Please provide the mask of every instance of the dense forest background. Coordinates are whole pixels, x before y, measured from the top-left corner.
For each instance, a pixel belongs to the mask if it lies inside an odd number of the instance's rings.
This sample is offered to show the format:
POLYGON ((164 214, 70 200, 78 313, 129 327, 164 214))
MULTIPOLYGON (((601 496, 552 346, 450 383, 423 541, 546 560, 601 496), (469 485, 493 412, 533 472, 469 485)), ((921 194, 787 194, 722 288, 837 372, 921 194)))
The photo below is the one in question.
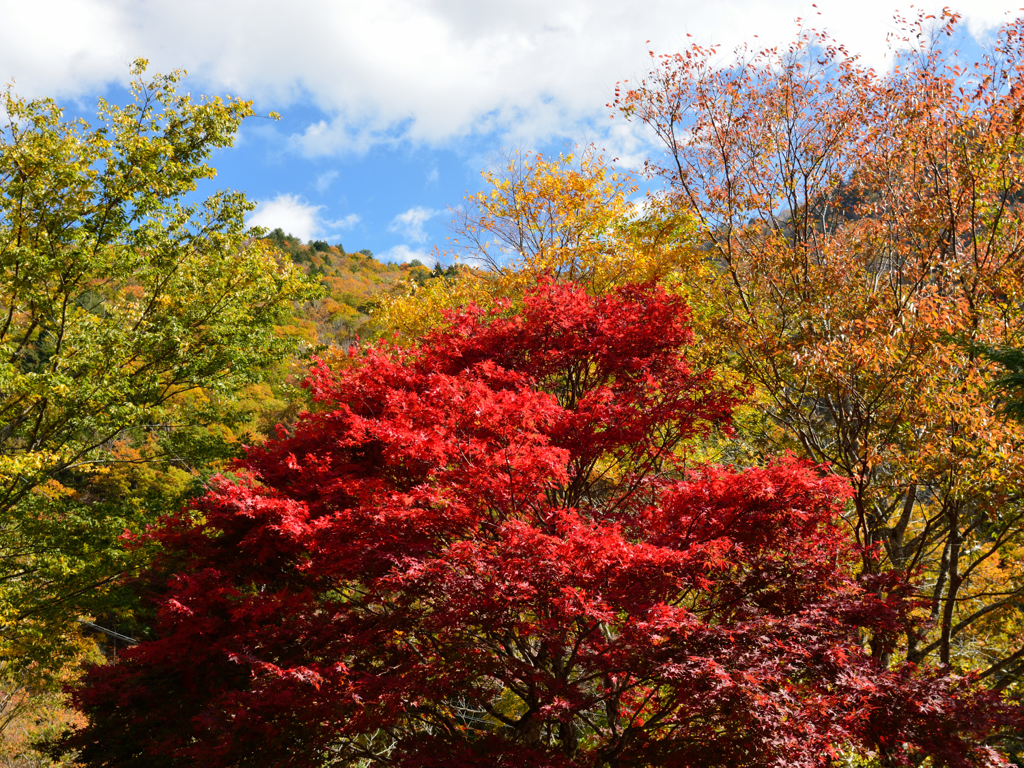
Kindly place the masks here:
POLYGON ((347 347, 358 340, 371 341, 383 331, 370 322, 379 294, 400 292, 424 286, 429 280, 454 276, 458 269, 453 265, 446 268, 438 264, 432 270, 417 260, 398 264, 377 261, 368 249, 347 253, 341 244, 329 245, 323 241, 302 242, 279 229, 274 229, 267 240, 278 252, 288 257, 311 278, 319 278, 324 296, 295 309, 295 324, 288 327, 285 332, 293 332, 312 348, 332 346, 347 347))

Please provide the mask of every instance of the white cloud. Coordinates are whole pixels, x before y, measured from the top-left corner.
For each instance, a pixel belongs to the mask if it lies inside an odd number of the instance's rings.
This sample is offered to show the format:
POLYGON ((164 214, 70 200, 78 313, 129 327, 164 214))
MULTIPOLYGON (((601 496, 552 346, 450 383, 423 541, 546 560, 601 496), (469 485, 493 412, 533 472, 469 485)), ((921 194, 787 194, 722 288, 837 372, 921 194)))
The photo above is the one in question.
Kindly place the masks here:
POLYGON ((329 124, 325 119, 311 124, 300 134, 294 134, 288 137, 287 143, 291 150, 307 158, 314 158, 333 155, 354 154, 361 154, 378 144, 394 143, 395 139, 388 137, 384 130, 365 126, 352 125, 345 116, 336 116, 329 124))
POLYGON ((438 215, 439 211, 420 206, 416 206, 394 217, 389 227, 389 231, 403 234, 407 239, 417 242, 424 242, 427 238, 424 226, 428 220, 438 215))
POLYGON ((411 248, 406 245, 399 245, 391 248, 378 256, 381 261, 386 261, 400 263, 405 263, 417 260, 424 265, 428 267, 433 267, 437 259, 431 252, 424 250, 411 248))
POLYGON ((332 229, 337 229, 344 230, 352 228, 361 221, 361 217, 357 214, 353 213, 337 220, 324 222, 324 225, 332 229))
POLYGON ((259 204, 247 222, 248 226, 259 226, 272 230, 278 227, 304 241, 316 239, 331 239, 337 236, 337 231, 350 229, 360 222, 360 216, 354 213, 337 220, 323 220, 320 215, 325 206, 311 204, 296 195, 282 194, 270 200, 259 204))
POLYGON ((318 192, 323 193, 329 189, 334 180, 338 177, 339 173, 335 170, 331 170, 319 175, 318 176, 314 185, 318 192))
POLYGON ((321 228, 317 214, 324 206, 307 204, 295 195, 283 194, 269 201, 259 204, 247 222, 249 226, 260 226, 272 230, 278 227, 304 241, 310 240, 320 233, 321 228))
POLYGON ((17 81, 17 92, 24 96, 54 96, 77 95, 112 81, 124 81, 133 58, 142 53, 134 42, 131 14, 127 6, 108 0, 43 0, 39 2, 24 3, 17 0, 0 0, 0 80, 7 82, 13 79, 17 81))
MULTIPOLYGON (((769 44, 791 40, 800 16, 808 27, 826 27, 850 49, 875 66, 884 62, 885 37, 892 29, 893 0, 818 0, 816 9, 809 0, 722 0, 712 3, 689 0, 648 0, 640 5, 613 0, 507 0, 498 4, 473 0, 237 0, 0 0, 0 79, 17 78, 19 93, 65 95, 93 93, 101 84, 124 81, 128 62, 138 54, 152 58, 154 71, 185 67, 193 72, 195 89, 259 99, 261 110, 313 104, 325 115, 289 139, 293 150, 308 156, 364 152, 372 146, 406 140, 438 144, 469 134, 496 131, 505 143, 533 143, 596 132, 598 143, 615 132, 606 117, 616 81, 641 77, 652 65, 646 51, 673 52, 687 42, 720 43, 724 52, 745 41, 769 44)), ((1003 0, 973 0, 964 6, 968 30, 980 35, 1005 18, 1003 0)))

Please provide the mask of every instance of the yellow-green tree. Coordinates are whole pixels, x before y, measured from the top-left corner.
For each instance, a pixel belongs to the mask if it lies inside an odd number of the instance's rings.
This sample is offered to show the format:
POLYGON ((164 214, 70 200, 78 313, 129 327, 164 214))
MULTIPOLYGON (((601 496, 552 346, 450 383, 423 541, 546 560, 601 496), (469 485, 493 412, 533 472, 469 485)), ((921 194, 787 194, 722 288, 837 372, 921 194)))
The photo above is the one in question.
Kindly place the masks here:
POLYGON ((290 265, 281 264, 244 227, 244 214, 252 208, 242 193, 219 191, 196 203, 189 196, 216 172, 206 163, 213 149, 230 145, 241 121, 252 113, 251 103, 230 97, 196 101, 177 91, 181 72, 146 78, 144 60, 132 69, 134 102, 122 107, 101 100, 96 125, 66 118, 53 100, 22 100, 9 89, 0 99, 7 123, 0 129, 0 668, 10 672, 0 690, 29 675, 37 687, 58 674, 63 654, 76 654, 75 622, 94 596, 135 563, 118 537, 145 525, 159 509, 128 501, 114 478, 137 461, 176 461, 174 439, 186 427, 210 422, 209 396, 229 401, 291 347, 274 327, 283 308, 314 293, 310 283, 290 265), (124 450, 132 445, 158 447, 143 455, 124 450))

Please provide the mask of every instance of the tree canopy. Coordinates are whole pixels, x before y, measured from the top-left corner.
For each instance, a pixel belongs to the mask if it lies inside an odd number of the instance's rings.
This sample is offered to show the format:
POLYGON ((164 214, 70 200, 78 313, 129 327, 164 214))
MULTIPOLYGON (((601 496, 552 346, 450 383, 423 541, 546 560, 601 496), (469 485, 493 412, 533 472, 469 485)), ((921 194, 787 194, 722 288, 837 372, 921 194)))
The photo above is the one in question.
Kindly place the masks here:
POLYGON ((175 93, 178 74, 137 81, 134 106, 101 105, 99 128, 65 120, 54 103, 5 97, 9 122, 0 145, 0 353, 0 673, 61 675, 51 662, 82 651, 65 627, 114 579, 135 597, 143 641, 72 688, 87 724, 53 749, 91 766, 587 766, 999 766, 1024 744, 1024 422, 1021 415, 1024 222, 1024 19, 997 29, 993 51, 974 60, 952 49, 960 17, 947 11, 898 21, 891 71, 871 70, 824 32, 803 31, 789 47, 739 50, 732 59, 699 44, 652 60, 652 73, 615 93, 621 115, 651 127, 667 151, 645 168, 664 188, 637 202, 635 182, 590 150, 571 156, 508 155, 455 215, 457 267, 388 266, 320 240, 304 245, 282 231, 244 233, 244 197, 226 192, 192 204, 210 149, 227 144, 250 105, 231 99, 196 103, 175 93), (309 414, 287 396, 287 419, 196 498, 194 456, 227 458, 225 435, 247 419, 270 432, 284 368, 267 379, 291 336, 320 356, 307 381, 309 414), (360 347, 356 332, 397 331, 396 340, 360 347), (175 459, 143 477, 158 455, 175 459))
POLYGON ((629 285, 597 298, 576 286, 544 281, 524 297, 521 311, 501 315, 470 307, 414 348, 373 347, 339 370, 317 369, 308 382, 321 408, 248 456, 238 474, 151 534, 164 550, 156 569, 137 586, 157 607, 156 639, 125 651, 118 664, 94 668, 75 697, 90 724, 64 743, 92 766, 497 766, 821 766, 845 754, 875 755, 893 763, 929 756, 947 766, 1000 765, 988 742, 1005 727, 1019 725, 1022 713, 968 676, 888 658, 901 633, 917 631, 916 605, 901 579, 855 575, 862 556, 838 520, 851 491, 843 478, 787 457, 760 468, 687 468, 687 446, 716 426, 725 428, 736 397, 685 359, 692 338, 685 303, 650 285, 629 285))
MULTIPOLYGON (((316 293, 309 281, 289 264, 281 262, 244 227, 244 214, 252 208, 242 193, 220 191, 197 199, 198 186, 216 174, 206 162, 215 148, 229 146, 241 121, 253 113, 250 103, 233 98, 196 101, 177 91, 181 73, 144 78, 144 60, 132 69, 134 102, 123 107, 100 101, 96 126, 66 118, 53 100, 23 100, 8 89, 0 101, 6 122, 0 130, 0 663, 5 691, 29 674, 36 679, 61 675, 61 658, 77 649, 76 619, 89 612, 88 598, 134 565, 118 538, 126 531, 140 531, 167 506, 149 506, 116 481, 126 468, 173 456, 187 478, 191 474, 189 446, 174 440, 185 426, 210 422, 210 399, 230 398, 293 346, 275 327, 284 308, 316 293)), ((167 485, 160 491, 171 500, 175 490, 167 485)))
POLYGON ((937 19, 924 14, 900 23, 893 42, 894 69, 883 73, 866 67, 829 36, 808 31, 787 47, 740 51, 733 60, 700 45, 654 59, 652 72, 641 82, 619 91, 617 103, 624 115, 653 127, 667 151, 649 167, 666 182, 666 197, 696 223, 698 242, 712 268, 702 286, 701 335, 723 365, 737 370, 755 389, 745 430, 754 458, 788 448, 849 478, 854 489, 849 519, 866 553, 878 544, 885 558, 865 557, 861 570, 927 574, 920 587, 931 623, 925 637, 908 634, 899 653, 981 672, 995 687, 1015 686, 1024 672, 1021 547, 1024 542, 1024 429, 1004 417, 988 383, 996 372, 983 350, 1019 346, 1024 324, 1020 303, 1024 248, 1022 82, 1024 20, 1010 22, 997 31, 992 52, 977 59, 951 49, 960 18, 947 10, 937 19))

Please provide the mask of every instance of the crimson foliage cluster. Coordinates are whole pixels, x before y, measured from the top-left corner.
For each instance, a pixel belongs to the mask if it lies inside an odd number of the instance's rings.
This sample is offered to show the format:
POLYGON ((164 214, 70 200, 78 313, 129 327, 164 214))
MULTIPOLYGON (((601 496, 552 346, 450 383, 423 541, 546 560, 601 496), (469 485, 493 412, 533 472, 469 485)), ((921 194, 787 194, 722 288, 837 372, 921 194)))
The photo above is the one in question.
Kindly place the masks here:
POLYGON ((528 295, 519 313, 467 310, 411 350, 380 346, 355 353, 344 370, 315 369, 309 381, 320 407, 241 462, 238 474, 152 534, 165 553, 141 587, 157 607, 155 638, 132 649, 117 664, 95 668, 76 696, 89 725, 63 744, 92 766, 544 766, 822 766, 846 751, 897 765, 929 755, 945 766, 1000 764, 990 741, 1004 728, 1021 726, 1021 713, 967 678, 893 659, 896 637, 914 630, 914 601, 890 580, 854 578, 855 550, 839 522, 848 487, 827 471, 784 457, 764 467, 686 469, 687 447, 711 430, 725 430, 739 394, 686 363, 691 337, 685 304, 652 285, 631 286, 595 299, 577 287, 549 282, 528 295))

